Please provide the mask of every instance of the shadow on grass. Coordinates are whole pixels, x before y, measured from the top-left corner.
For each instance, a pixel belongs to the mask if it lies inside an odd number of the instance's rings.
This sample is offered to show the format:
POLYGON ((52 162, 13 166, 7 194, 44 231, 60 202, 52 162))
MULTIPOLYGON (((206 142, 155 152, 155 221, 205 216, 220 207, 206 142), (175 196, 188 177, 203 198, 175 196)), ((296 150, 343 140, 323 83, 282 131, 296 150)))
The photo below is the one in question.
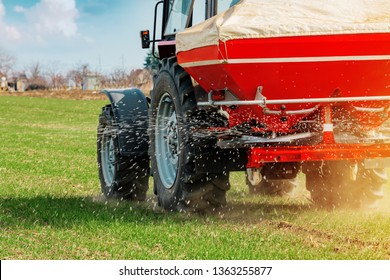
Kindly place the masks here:
POLYGON ((30 198, 0 198, 0 228, 29 228, 39 226, 64 227, 68 228, 80 224, 87 224, 95 221, 108 224, 117 222, 128 223, 158 224, 167 222, 172 223, 181 223, 191 221, 206 223, 212 218, 230 223, 254 223, 258 222, 260 218, 272 220, 277 219, 284 215, 298 215, 310 209, 308 205, 268 203, 248 203, 234 202, 230 203, 225 207, 207 211, 202 213, 188 213, 184 214, 164 211, 160 208, 156 206, 152 198, 145 202, 133 202, 110 200, 105 200, 104 198, 64 197, 55 197, 39 196, 30 198))
POLYGON ((0 227, 19 227, 28 228, 38 226, 69 227, 79 224, 85 224, 96 221, 104 223, 112 223, 118 221, 126 223, 138 222, 142 220, 143 223, 153 223, 168 218, 155 210, 146 202, 139 203, 135 202, 128 202, 110 201, 102 199, 96 199, 89 197, 52 197, 40 196, 30 198, 0 198, 0 227))

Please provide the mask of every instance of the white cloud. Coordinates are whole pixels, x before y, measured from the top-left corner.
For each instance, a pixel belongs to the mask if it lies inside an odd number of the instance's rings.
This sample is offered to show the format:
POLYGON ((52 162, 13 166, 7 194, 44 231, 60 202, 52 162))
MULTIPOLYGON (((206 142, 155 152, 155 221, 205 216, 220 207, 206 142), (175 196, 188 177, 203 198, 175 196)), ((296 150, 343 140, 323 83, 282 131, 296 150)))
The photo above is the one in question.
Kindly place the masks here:
POLYGON ((14 9, 14 11, 18 13, 22 13, 25 12, 25 8, 21 6, 15 6, 14 9))
POLYGON ((41 0, 37 4, 30 8, 19 6, 14 6, 14 11, 24 14, 30 26, 34 29, 36 37, 41 39, 49 35, 57 35, 59 34, 68 38, 75 37, 78 33, 78 29, 76 21, 79 15, 79 13, 76 7, 76 0, 41 0))
POLYGON ((2 0, 0 0, 0 37, 4 37, 7 39, 13 40, 17 40, 21 37, 20 33, 16 27, 14 26, 7 25, 4 20, 4 19, 6 12, 5 8, 2 2, 2 0))

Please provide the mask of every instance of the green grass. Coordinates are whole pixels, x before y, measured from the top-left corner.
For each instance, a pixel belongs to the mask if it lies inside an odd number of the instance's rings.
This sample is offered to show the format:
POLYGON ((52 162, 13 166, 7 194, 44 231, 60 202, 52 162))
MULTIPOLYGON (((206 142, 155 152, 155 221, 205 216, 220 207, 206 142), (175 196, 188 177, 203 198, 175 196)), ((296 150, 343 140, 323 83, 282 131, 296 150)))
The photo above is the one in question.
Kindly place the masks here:
POLYGON ((310 259, 390 259, 390 187, 386 188, 387 195, 377 211, 323 211, 312 208, 305 197, 306 193, 301 185, 296 197, 290 199, 255 197, 248 196, 242 172, 231 174, 232 189, 228 193, 228 206, 220 210, 202 214, 167 213, 158 208, 151 190, 145 203, 108 201, 101 197, 96 164, 96 132, 97 118, 104 101, 85 101, 5 96, 0 97, 0 259, 310 259))

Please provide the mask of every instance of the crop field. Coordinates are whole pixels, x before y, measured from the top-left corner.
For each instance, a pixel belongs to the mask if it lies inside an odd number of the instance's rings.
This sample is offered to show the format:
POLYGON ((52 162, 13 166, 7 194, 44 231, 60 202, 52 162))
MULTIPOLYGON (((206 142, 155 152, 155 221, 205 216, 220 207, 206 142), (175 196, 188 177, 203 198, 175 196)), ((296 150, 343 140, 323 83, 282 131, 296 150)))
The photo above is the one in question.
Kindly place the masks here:
POLYGON ((245 185, 244 173, 240 172, 231 173, 232 188, 228 193, 228 206, 201 214, 167 213, 157 206, 151 183, 147 201, 142 203, 124 201, 106 200, 100 192, 96 160, 96 130, 98 117, 101 107, 107 102, 102 100, 74 100, 67 98, 49 98, 0 94, 0 259, 46 259, 50 260, 89 259, 97 260, 120 259, 140 260, 159 259, 201 260, 308 259, 390 259, 390 184, 386 189, 385 197, 376 210, 341 210, 329 211, 317 209, 311 205, 304 187, 304 176, 300 175, 301 184, 293 197, 285 198, 250 196, 245 185))

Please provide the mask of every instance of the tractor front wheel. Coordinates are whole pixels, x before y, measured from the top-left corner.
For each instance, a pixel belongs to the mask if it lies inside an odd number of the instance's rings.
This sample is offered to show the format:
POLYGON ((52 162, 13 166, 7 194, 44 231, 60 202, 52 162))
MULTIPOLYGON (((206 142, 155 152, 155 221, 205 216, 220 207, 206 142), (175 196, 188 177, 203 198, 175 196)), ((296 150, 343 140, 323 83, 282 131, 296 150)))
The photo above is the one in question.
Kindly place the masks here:
POLYGON ((141 201, 145 200, 148 187, 150 169, 149 164, 149 158, 147 155, 141 156, 124 156, 120 154, 116 128, 114 124, 114 118, 111 106, 107 105, 103 109, 102 113, 99 118, 98 132, 97 137, 97 157, 99 176, 102 192, 106 197, 141 201))

